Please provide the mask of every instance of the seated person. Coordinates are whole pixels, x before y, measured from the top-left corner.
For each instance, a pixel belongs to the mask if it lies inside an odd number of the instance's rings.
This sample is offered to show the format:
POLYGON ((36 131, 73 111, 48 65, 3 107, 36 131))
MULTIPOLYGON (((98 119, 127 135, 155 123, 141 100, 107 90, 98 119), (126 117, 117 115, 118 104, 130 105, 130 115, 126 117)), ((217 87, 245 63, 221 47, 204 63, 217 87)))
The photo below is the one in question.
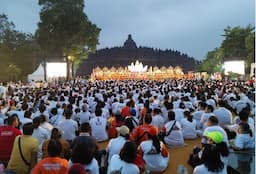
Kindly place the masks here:
POLYGON ((110 174, 116 172, 116 173, 118 172, 124 174, 139 174, 140 172, 139 168, 134 164, 135 160, 137 156, 137 150, 135 142, 127 141, 124 145, 120 152, 120 154, 117 154, 113 155, 109 163, 107 174, 110 174))
POLYGON ((254 139, 252 133, 252 129, 251 131, 250 127, 248 123, 241 122, 239 125, 238 131, 238 135, 236 137, 234 141, 234 145, 232 146, 234 150, 240 150, 253 149, 255 146, 254 139))
POLYGON ((142 142, 138 148, 139 150, 139 154, 144 157, 143 158, 146 164, 146 168, 150 171, 155 172, 161 172, 165 170, 168 166, 169 160, 169 155, 165 145, 164 144, 164 143, 159 140, 158 136, 158 132, 153 128, 152 127, 149 131, 148 136, 149 139, 145 141, 142 142))

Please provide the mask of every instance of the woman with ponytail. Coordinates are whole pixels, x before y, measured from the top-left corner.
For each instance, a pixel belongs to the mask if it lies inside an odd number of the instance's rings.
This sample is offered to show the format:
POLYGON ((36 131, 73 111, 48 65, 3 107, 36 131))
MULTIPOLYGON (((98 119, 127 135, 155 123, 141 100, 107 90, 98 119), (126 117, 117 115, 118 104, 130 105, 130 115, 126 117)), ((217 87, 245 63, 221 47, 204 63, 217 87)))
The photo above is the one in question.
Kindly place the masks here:
POLYGON ((140 144, 138 148, 139 150, 139 155, 142 155, 144 160, 146 164, 146 169, 152 172, 162 172, 168 167, 169 159, 169 155, 165 145, 164 144, 164 143, 159 140, 158 135, 158 130, 155 128, 153 127, 149 129, 148 134, 148 140, 144 141, 140 144))

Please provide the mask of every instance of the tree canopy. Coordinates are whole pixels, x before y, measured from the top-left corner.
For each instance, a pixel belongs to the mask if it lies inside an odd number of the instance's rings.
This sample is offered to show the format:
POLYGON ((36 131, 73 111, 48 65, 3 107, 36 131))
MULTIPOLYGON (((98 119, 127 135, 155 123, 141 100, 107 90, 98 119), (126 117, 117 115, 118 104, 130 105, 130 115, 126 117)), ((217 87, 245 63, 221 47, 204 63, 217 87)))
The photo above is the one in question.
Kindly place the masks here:
POLYGON ((39 5, 41 6, 40 17, 40 21, 38 24, 38 28, 36 32, 36 37, 39 44, 43 50, 48 59, 50 60, 54 57, 60 60, 69 57, 71 61, 75 62, 79 62, 81 59, 86 58, 89 52, 94 52, 98 43, 98 38, 100 30, 97 26, 90 21, 89 20, 84 12, 84 0, 39 0, 39 5))
POLYGON ((208 52, 208 53, 205 60, 204 59, 198 69, 200 71, 205 71, 209 73, 220 72, 224 70, 221 67, 224 61, 224 59, 228 58, 237 57, 243 60, 245 60, 245 63, 246 73, 248 73, 250 69, 250 65, 253 61, 254 63, 255 55, 255 28, 250 25, 246 26, 248 27, 243 28, 238 26, 233 28, 229 27, 226 28, 223 35, 224 39, 220 47, 215 49, 212 51, 208 52))
POLYGON ((40 60, 40 50, 39 46, 36 42, 32 34, 20 32, 15 29, 15 25, 9 21, 7 16, 4 14, 0 14, 0 57, 1 61, 0 68, 0 80, 3 81, 16 80, 20 80, 25 79, 28 74, 34 71, 39 64, 40 60))

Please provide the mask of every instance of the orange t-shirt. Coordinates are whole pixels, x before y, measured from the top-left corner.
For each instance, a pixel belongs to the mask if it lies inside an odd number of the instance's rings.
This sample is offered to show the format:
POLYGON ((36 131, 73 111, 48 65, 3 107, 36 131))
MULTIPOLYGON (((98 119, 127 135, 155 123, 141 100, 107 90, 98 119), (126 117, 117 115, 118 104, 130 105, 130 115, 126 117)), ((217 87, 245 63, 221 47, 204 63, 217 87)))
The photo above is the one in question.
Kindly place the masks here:
POLYGON ((158 132, 158 128, 150 124, 144 124, 140 126, 139 126, 133 130, 131 134, 130 135, 130 140, 136 142, 138 146, 142 141, 144 141, 148 139, 148 138, 147 134, 144 132, 149 132, 149 131, 152 127, 157 130, 155 131, 158 132))
POLYGON ((68 170, 68 161, 65 159, 58 157, 47 157, 38 162, 34 169, 32 170, 32 174, 66 174, 68 170))

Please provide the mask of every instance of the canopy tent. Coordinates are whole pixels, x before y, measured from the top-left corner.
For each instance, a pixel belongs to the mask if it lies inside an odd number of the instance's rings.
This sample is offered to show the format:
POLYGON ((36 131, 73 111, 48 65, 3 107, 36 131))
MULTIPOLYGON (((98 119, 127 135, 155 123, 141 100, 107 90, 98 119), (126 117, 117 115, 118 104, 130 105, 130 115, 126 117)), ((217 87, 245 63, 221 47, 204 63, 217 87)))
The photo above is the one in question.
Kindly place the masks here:
POLYGON ((31 82, 32 80, 37 81, 44 81, 44 69, 42 64, 40 64, 36 70, 31 74, 28 75, 28 81, 31 82))

